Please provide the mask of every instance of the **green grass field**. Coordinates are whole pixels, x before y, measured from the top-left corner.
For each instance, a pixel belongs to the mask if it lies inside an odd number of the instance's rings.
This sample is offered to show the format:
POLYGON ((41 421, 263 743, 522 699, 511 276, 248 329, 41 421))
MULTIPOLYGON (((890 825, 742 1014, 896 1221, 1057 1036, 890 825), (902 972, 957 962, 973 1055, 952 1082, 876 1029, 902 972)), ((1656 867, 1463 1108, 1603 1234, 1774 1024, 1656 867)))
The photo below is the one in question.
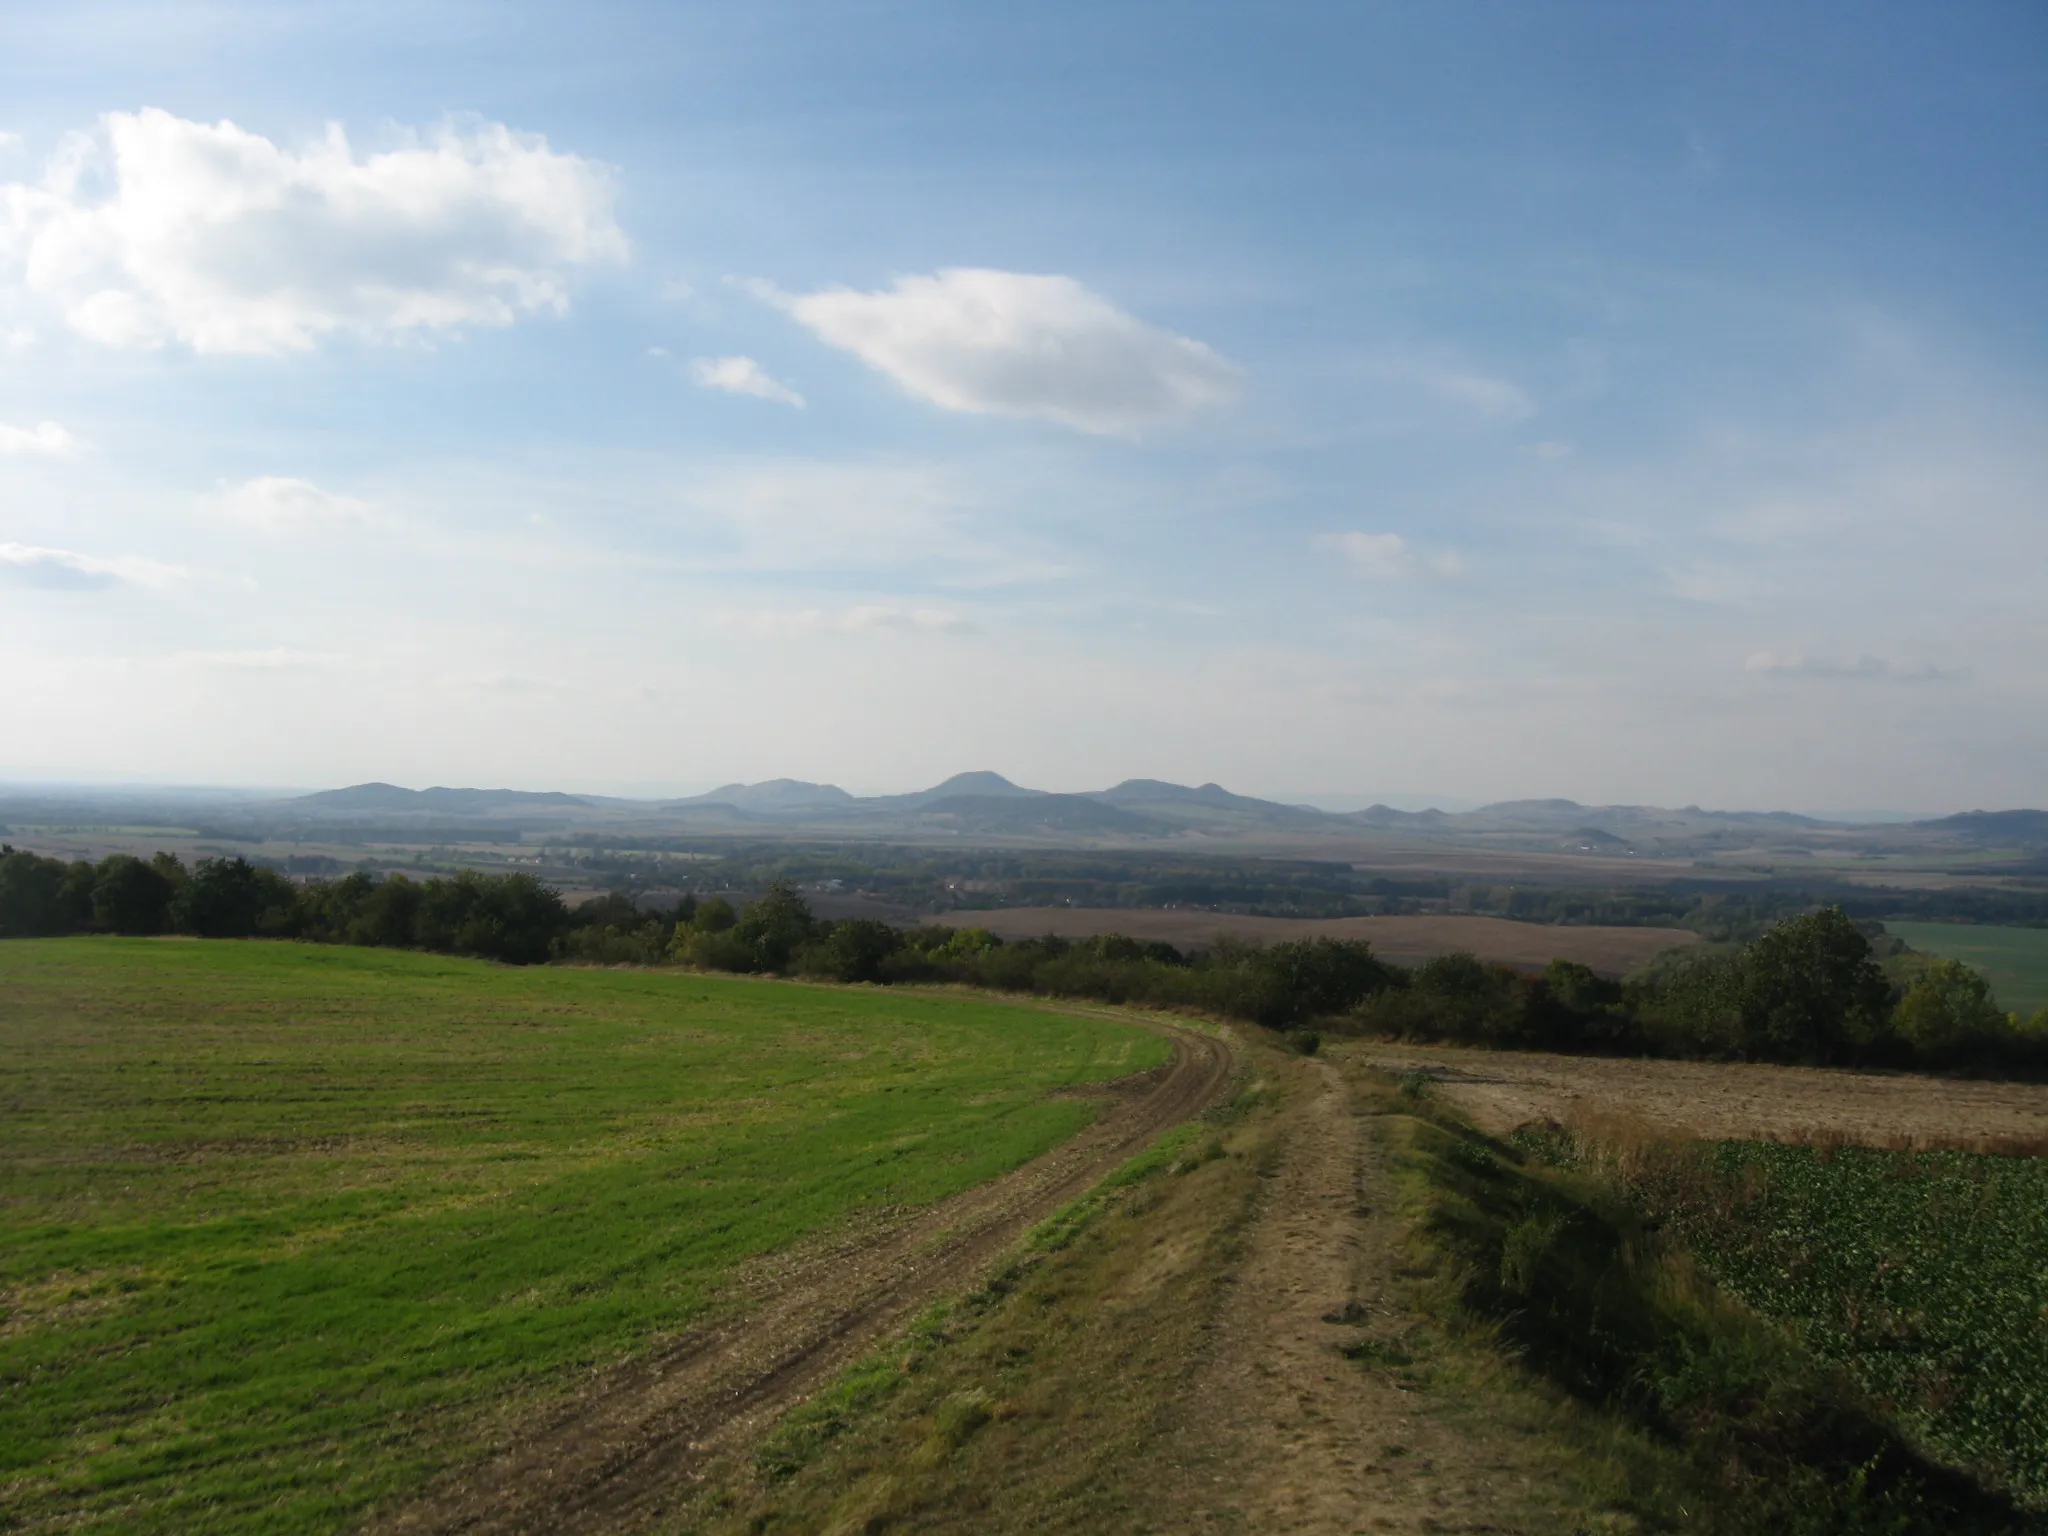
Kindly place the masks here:
POLYGON ((2048 929, 1963 924, 1886 922, 1886 931, 1905 941, 1912 949, 1963 961, 1983 973, 2002 1007, 2028 1017, 2048 1004, 2048 929))
POLYGON ((394 951, 257 943, 84 939, 0 943, 0 1528, 303 1532, 336 1529, 476 1448, 486 1433, 589 1367, 632 1354, 701 1313, 731 1265, 876 1206, 931 1202, 1020 1163, 1077 1130, 1093 1110, 1050 1089, 1124 1074, 1165 1060, 1164 1042, 1130 1027, 997 1003, 643 971, 508 968, 394 951))

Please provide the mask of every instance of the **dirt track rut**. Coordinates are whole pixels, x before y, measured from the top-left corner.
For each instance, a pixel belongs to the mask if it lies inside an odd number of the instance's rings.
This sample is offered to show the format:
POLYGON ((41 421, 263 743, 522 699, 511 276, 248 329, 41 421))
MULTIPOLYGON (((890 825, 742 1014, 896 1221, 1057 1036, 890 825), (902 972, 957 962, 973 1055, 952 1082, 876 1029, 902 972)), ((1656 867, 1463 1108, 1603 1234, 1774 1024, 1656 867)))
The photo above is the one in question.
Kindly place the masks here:
POLYGON ((1169 1064, 1113 1087, 1111 1107, 1076 1137, 1011 1173, 941 1203, 764 1266, 742 1284, 746 1301, 736 1313, 690 1334, 656 1356, 605 1374, 568 1407, 496 1455, 438 1483, 422 1498, 372 1524, 372 1531, 394 1533, 590 1533, 641 1530, 690 1489, 693 1472, 710 1457, 759 1433, 773 1416, 858 1356, 888 1331, 939 1297, 966 1289, 1031 1226, 1081 1193, 1162 1131, 1218 1102, 1235 1068, 1231 1048, 1215 1036, 1118 1014, 1104 1014, 1160 1031, 1175 1052, 1169 1064))

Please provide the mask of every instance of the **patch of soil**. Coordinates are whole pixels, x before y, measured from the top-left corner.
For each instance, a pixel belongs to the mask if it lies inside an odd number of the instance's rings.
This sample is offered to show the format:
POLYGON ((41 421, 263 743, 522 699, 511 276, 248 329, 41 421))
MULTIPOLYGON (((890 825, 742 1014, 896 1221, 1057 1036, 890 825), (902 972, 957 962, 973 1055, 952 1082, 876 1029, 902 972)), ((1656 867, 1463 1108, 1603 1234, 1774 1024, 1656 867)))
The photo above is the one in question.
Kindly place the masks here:
POLYGON ((1009 941, 1055 935, 1074 939, 1112 933, 1142 940, 1161 940, 1185 949, 1209 946, 1220 936, 1271 943, 1323 936, 1368 940, 1383 958, 1410 965, 1453 951, 1468 950, 1481 958, 1526 968, 1540 968, 1554 958, 1573 960, 1606 974, 1624 974, 1665 951, 1701 943, 1699 934, 1677 929, 1536 924, 1475 915, 1361 917, 1328 919, 1295 919, 1174 909, 1040 907, 951 912, 931 920, 950 927, 983 927, 1009 941))
POLYGON ((384 1532, 582 1533, 645 1529, 688 1492, 701 1465, 758 1437, 782 1410, 863 1354, 874 1342, 936 1299, 967 1289, 1033 1225, 1080 1194, 1166 1129, 1219 1101, 1235 1069, 1232 1050, 1214 1036, 1129 1015, 1113 1016, 1165 1033, 1175 1053, 1167 1069, 1123 1080, 1114 1101, 1090 1127, 1052 1151, 1003 1177, 920 1211, 881 1213, 861 1228, 763 1261, 738 1277, 735 1306, 663 1350, 605 1373, 567 1405, 480 1463, 462 1469, 371 1527, 384 1532))
POLYGON ((1564 1122, 1585 1114, 1643 1120, 1670 1133, 1711 1138, 1797 1139, 1818 1136, 1881 1145, 2039 1137, 2048 1134, 2048 1085, 1950 1080, 1914 1074, 1751 1064, 1598 1058, 1457 1048, 1355 1043, 1343 1049, 1392 1072, 1426 1071, 1479 1126, 1497 1135, 1543 1117, 1564 1122))

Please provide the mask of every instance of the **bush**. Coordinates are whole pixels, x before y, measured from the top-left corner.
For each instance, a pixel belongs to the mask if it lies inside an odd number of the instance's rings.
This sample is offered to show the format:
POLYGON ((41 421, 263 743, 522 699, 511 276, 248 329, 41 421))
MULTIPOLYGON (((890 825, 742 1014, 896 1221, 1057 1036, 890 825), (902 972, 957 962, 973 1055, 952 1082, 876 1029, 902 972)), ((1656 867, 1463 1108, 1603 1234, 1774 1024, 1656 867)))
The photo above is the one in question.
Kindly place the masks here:
POLYGON ((1940 959, 1925 967, 1907 989, 1894 1014, 1894 1027, 1919 1058, 1932 1064, 1948 1064, 1995 1054, 2014 1043, 2015 1029, 1995 1003, 1986 980, 1970 967, 1952 959, 1940 959))

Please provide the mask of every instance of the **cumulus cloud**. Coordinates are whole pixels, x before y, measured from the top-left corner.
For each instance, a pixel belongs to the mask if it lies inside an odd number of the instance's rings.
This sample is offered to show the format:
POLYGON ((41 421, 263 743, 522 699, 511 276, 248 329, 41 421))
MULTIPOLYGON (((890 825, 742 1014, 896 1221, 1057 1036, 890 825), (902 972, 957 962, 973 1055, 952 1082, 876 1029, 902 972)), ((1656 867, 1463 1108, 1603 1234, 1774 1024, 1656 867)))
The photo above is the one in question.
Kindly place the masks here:
POLYGON ((757 287, 827 344, 853 353, 917 397, 951 411, 1050 420, 1091 434, 1130 437, 1230 400, 1239 382, 1236 369, 1201 342, 1143 323, 1069 277, 966 268, 899 278, 889 291, 867 292, 838 287, 797 296, 757 287))
POLYGON ((0 581, 13 586, 57 590, 96 590, 121 585, 162 587, 185 574, 180 568, 134 558, 104 560, 70 550, 0 542, 0 581))
POLYGON ((692 375, 698 385, 730 393, 764 399, 802 408, 806 402, 799 393, 767 374, 754 359, 745 355, 715 358, 698 358, 691 361, 692 375))
POLYGON ((1463 557, 1454 549, 1421 552, 1400 534, 1352 531, 1327 535, 1318 541, 1320 546, 1341 555, 1356 574, 1373 580, 1393 581, 1426 575, 1448 580, 1460 578, 1465 572, 1463 557))
POLYGON ((965 614, 953 609, 906 608, 883 605, 861 605, 839 610, 809 609, 730 612, 717 616, 724 626, 758 634, 787 635, 842 634, 887 631, 933 634, 956 634, 973 632, 975 626, 965 614))
POLYGON ((156 347, 175 340, 203 353, 277 354, 305 350, 329 334, 346 333, 386 341, 471 326, 503 326, 526 314, 566 310, 571 269, 626 258, 627 242, 613 219, 611 182, 603 167, 551 148, 544 138, 493 124, 404 132, 392 148, 360 156, 337 123, 317 142, 294 151, 227 121, 200 124, 154 108, 105 114, 95 131, 68 136, 37 182, 0 183, 0 268, 78 332, 110 347, 156 347))
POLYGON ((1752 674, 1791 678, 1858 680, 1937 681, 1954 677, 1953 673, 1927 665, 1900 665, 1867 653, 1853 661, 1832 660, 1795 653, 1756 652, 1745 659, 1745 670, 1752 674))
POLYGON ((224 489, 215 500, 218 510, 231 521, 272 532, 283 532, 365 525, 381 521, 374 508, 361 500, 323 490, 307 480, 280 476, 263 476, 224 489))
POLYGON ((76 437, 57 422, 44 421, 29 427, 16 427, 0 422, 0 456, 13 454, 59 456, 74 452, 80 445, 76 437))

